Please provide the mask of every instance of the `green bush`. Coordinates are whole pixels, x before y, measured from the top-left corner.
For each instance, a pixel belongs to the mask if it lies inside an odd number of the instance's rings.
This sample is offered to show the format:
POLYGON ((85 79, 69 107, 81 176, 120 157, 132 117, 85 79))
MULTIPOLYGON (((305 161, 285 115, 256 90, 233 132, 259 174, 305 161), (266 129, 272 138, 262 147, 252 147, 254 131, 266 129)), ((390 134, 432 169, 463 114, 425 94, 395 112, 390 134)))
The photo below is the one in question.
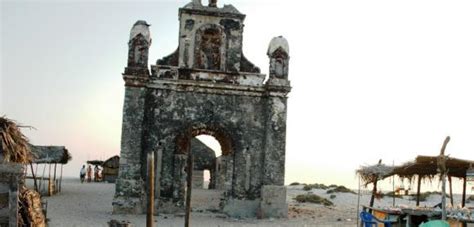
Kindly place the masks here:
POLYGON ((336 195, 335 194, 331 194, 330 197, 330 199, 332 199, 336 198, 336 195))
POLYGON ((298 202, 306 203, 306 202, 310 203, 321 204, 325 206, 332 206, 333 204, 332 202, 327 199, 314 194, 300 194, 302 195, 297 195, 294 199, 298 202))
POLYGON ((314 184, 308 184, 303 187, 303 190, 308 191, 312 189, 321 189, 325 190, 328 189, 328 186, 327 186, 323 184, 320 184, 316 183, 314 184))
POLYGON ((337 187, 333 189, 327 190, 327 194, 336 193, 334 192, 349 193, 356 194, 355 192, 349 189, 344 186, 337 186, 337 187))
POLYGON ((294 182, 289 185, 291 186, 300 185, 300 183, 298 182, 294 182))
POLYGON ((335 184, 334 184, 332 184, 327 187, 331 188, 335 188, 339 186, 335 184))
POLYGON ((467 200, 474 201, 474 195, 470 195, 467 200))

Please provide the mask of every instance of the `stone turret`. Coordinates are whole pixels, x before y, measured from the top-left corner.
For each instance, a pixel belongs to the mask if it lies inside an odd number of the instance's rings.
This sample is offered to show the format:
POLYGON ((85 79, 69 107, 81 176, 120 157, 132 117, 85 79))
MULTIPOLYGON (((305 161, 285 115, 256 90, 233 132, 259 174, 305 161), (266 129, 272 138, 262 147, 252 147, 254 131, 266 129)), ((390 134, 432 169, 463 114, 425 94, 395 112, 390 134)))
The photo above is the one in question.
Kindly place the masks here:
POLYGON ((279 36, 273 38, 270 43, 268 49, 267 54, 270 60, 269 73, 270 78, 288 79, 289 57, 289 46, 287 41, 283 36, 279 36))
POLYGON ((127 66, 124 74, 128 75, 141 76, 149 76, 148 64, 148 60, 149 48, 151 45, 151 40, 149 26, 146 21, 140 20, 135 23, 130 32, 129 45, 128 59, 127 66))

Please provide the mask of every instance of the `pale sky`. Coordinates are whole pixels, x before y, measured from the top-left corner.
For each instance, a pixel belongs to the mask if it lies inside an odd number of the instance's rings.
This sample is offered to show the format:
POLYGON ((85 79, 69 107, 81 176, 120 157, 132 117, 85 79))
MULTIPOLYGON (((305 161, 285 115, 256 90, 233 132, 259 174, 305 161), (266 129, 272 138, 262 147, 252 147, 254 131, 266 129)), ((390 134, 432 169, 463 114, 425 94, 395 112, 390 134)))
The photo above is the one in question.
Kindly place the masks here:
MULTIPOLYGON (((272 37, 282 35, 287 38, 290 46, 290 78, 293 89, 289 95, 288 104, 286 164, 286 184, 296 181, 310 183, 343 184, 353 188, 358 187, 355 171, 360 165, 376 163, 380 158, 387 164, 399 164, 413 159, 418 155, 437 155, 445 137, 452 136, 445 152, 459 158, 474 160, 474 1, 399 0, 395 1, 373 0, 290 1, 276 0, 255 1, 247 0, 219 0, 218 5, 231 4, 247 16, 245 22, 243 51, 247 58, 261 68, 263 73, 268 73, 268 60, 266 50, 272 37)), ((103 159, 119 153, 124 89, 121 73, 126 65, 129 30, 136 20, 142 19, 150 23, 153 42, 150 51, 149 65, 174 51, 178 44, 178 9, 189 1, 78 1, 9 1, 1 0, 1 41, 0 114, 16 120, 22 124, 34 126, 37 130, 22 130, 36 145, 65 145, 73 155, 73 161, 65 167, 66 175, 77 177, 80 166, 88 159, 103 159)), ((454 184, 455 190, 459 191, 460 185, 454 184)))

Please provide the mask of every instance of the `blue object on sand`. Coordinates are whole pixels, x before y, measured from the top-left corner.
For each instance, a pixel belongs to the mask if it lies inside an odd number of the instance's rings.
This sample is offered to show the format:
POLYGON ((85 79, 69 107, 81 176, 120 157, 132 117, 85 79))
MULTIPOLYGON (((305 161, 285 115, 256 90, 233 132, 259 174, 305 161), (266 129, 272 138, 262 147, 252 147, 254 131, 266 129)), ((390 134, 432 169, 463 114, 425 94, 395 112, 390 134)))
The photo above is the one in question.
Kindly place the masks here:
POLYGON ((362 221, 363 226, 365 227, 369 227, 378 226, 378 223, 383 223, 385 227, 391 227, 391 222, 389 221, 380 220, 371 214, 365 211, 363 211, 360 213, 360 217, 362 221))

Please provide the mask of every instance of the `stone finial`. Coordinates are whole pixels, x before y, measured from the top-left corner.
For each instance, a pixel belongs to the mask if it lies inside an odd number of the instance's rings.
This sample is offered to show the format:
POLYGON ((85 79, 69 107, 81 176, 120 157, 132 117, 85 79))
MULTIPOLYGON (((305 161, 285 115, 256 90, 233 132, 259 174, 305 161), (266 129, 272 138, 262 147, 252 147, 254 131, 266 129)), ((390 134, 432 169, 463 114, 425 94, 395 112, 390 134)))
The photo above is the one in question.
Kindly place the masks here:
POLYGON ((288 79, 289 57, 289 47, 288 42, 283 36, 279 36, 273 38, 270 43, 268 49, 267 54, 270 59, 270 66, 269 70, 270 78, 288 79))
POLYGON ((271 39, 268 49, 267 54, 270 58, 270 55, 274 53, 278 48, 281 48, 289 57, 289 48, 288 41, 282 36, 278 36, 271 39))
POLYGON ((133 26, 130 32, 130 36, 129 40, 131 40, 140 34, 150 43, 151 43, 151 38, 149 28, 150 24, 147 24, 147 22, 143 20, 138 20, 133 26))
POLYGON ((127 66, 125 69, 125 74, 130 75, 135 75, 144 76, 149 75, 148 66, 148 58, 149 48, 151 44, 151 38, 149 28, 150 25, 145 22, 147 21, 139 20, 133 26, 130 32, 129 43, 128 61, 127 66))

